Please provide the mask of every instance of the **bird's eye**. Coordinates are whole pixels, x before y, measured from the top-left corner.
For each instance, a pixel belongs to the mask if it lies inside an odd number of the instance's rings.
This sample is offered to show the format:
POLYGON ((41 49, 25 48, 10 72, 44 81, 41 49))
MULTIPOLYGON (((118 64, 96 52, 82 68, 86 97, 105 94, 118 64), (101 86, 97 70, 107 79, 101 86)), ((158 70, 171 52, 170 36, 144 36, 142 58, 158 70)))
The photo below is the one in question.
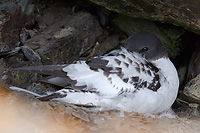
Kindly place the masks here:
POLYGON ((148 48, 146 47, 145 46, 142 50, 142 52, 144 52, 148 51, 148 48))

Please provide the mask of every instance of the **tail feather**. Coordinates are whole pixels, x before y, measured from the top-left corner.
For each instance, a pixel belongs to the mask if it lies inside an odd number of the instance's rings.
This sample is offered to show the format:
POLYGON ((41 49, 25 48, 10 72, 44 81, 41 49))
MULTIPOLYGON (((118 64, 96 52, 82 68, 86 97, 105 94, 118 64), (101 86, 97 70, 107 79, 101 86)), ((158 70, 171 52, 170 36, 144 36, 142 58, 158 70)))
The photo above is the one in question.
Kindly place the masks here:
POLYGON ((63 88, 70 85, 70 84, 66 77, 65 78, 63 77, 48 77, 44 79, 39 80, 42 82, 50 84, 61 87, 63 87, 63 88))
POLYGON ((44 95, 40 95, 36 93, 23 89, 15 86, 8 87, 11 88, 9 89, 20 92, 24 92, 37 97, 42 97, 44 95))
MULTIPOLYGON (((105 108, 106 106, 106 102, 103 102, 103 104, 101 104, 101 99, 100 99, 98 94, 94 92, 87 91, 83 91, 70 89, 63 89, 53 93, 49 95, 40 95, 36 93, 20 88, 19 87, 11 86, 10 89, 16 91, 20 92, 24 92, 31 95, 35 96, 38 99, 42 101, 58 101, 62 103, 69 104, 78 105, 88 107, 101 107, 102 110, 104 106, 105 108)), ((109 101, 108 98, 107 100, 109 101)))
POLYGON ((30 72, 42 74, 55 76, 62 77, 66 77, 66 71, 65 73, 62 69, 68 65, 46 65, 44 66, 31 66, 25 67, 13 68, 12 71, 17 71, 30 72))

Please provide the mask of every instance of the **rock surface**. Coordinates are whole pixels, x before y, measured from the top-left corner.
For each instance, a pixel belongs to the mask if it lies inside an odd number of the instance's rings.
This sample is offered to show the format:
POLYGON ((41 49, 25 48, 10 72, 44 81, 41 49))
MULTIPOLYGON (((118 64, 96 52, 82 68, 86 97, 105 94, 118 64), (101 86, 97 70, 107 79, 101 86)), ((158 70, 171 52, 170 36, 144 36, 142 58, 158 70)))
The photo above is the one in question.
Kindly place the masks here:
POLYGON ((110 36, 106 38, 101 42, 96 42, 95 46, 94 47, 87 58, 92 58, 90 57, 98 56, 102 55, 111 50, 117 47, 118 45, 119 47, 119 36, 117 35, 114 35, 110 36))
POLYGON ((167 0, 162 1, 158 0, 108 0, 89 0, 108 9, 119 13, 124 15, 138 18, 142 18, 164 22, 171 23, 175 25, 181 26, 192 31, 197 33, 200 34, 200 17, 199 19, 200 14, 199 9, 200 11, 200 1, 198 0, 189 1, 181 0, 175 0, 171 1, 167 0))
POLYGON ((188 97, 187 99, 192 102, 195 102, 200 104, 200 74, 197 76, 188 83, 185 87, 183 93, 188 97))
POLYGON ((0 51, 10 50, 16 47, 17 46, 19 46, 20 38, 20 33, 21 29, 27 25, 32 22, 32 18, 34 10, 34 5, 32 4, 32 0, 20 0, 22 1, 14 0, 6 0, 1 3, 0 1, 0 32, 1 30, 0 37, 0 51))
POLYGON ((195 77, 199 74, 200 74, 200 47, 198 48, 194 51, 190 60, 188 71, 187 76, 187 80, 189 80, 195 77))
POLYGON ((51 25, 46 28, 41 32, 36 35, 24 43, 25 46, 28 46, 37 52, 41 56, 43 64, 60 64, 72 62, 77 59, 94 45, 96 38, 101 35, 102 31, 103 31, 98 22, 90 13, 84 12, 80 12, 70 16, 66 17, 62 19, 62 20, 51 25))

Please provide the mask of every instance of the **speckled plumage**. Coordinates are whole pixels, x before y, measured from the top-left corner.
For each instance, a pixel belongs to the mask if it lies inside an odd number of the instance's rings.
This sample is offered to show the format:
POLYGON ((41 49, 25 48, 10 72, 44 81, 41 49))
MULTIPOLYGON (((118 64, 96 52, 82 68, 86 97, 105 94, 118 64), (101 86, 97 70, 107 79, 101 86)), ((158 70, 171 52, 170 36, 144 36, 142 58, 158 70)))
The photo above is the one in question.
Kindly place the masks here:
MULTIPOLYGON (((150 33, 142 32, 135 33, 127 39, 127 44, 119 50, 116 50, 103 56, 95 57, 87 61, 78 61, 74 64, 59 66, 58 69, 54 66, 54 71, 62 77, 66 77, 68 83, 71 87, 65 88, 50 95, 38 97, 42 100, 56 100, 74 104, 94 106, 101 107, 98 109, 118 109, 126 111, 132 111, 142 113, 159 113, 168 110, 173 103, 177 95, 179 83, 176 69, 169 59, 165 50, 159 40, 153 41, 158 38, 150 33), (134 43, 130 43, 135 42, 141 49, 141 50, 134 47, 134 43), (151 48, 153 52, 156 49, 160 49, 155 53, 151 53, 151 48), (149 45, 149 42, 157 44, 154 44, 149 45), (143 41, 142 37, 147 39, 143 41), (161 47, 159 48, 152 48, 154 47, 161 47)), ((40 68, 33 68, 19 68, 16 70, 24 70, 28 71, 39 70, 40 68)), ((42 69, 39 73, 43 73, 42 69)))

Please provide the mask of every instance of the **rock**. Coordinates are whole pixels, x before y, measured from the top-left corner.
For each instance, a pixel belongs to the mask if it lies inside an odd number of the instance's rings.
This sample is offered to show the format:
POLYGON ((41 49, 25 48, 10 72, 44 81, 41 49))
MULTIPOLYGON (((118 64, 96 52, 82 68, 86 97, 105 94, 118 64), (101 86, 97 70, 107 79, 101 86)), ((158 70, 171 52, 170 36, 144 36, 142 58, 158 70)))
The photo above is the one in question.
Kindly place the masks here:
POLYGON ((26 58, 27 59, 30 61, 39 61, 41 59, 40 56, 29 47, 27 46, 22 46, 20 47, 15 47, 15 49, 8 51, 0 52, 0 58, 8 58, 17 54, 20 52, 24 53, 23 54, 26 58))
POLYGON ((27 28, 23 28, 21 29, 20 38, 20 42, 23 43, 31 37, 29 33, 29 30, 25 29, 27 28))
POLYGON ((189 1, 181 0, 175 0, 171 1, 167 0, 163 1, 157 0, 151 1, 153 0, 101 0, 90 0, 90 1, 102 6, 112 11, 114 11, 124 15, 139 18, 143 18, 151 20, 159 21, 164 22, 171 23, 175 25, 181 26, 189 30, 197 33, 200 34, 200 20, 199 18, 200 14, 199 9, 200 11, 200 1, 198 0, 189 1))
POLYGON ((96 43, 92 51, 87 58, 92 58, 90 57, 98 56, 102 55, 115 48, 119 45, 119 36, 117 35, 113 35, 111 36, 110 36, 106 38, 105 38, 103 42, 96 42, 96 43))
POLYGON ((90 121, 89 118, 88 114, 82 110, 74 110, 72 113, 72 115, 84 121, 89 122, 90 121))
POLYGON ((28 15, 32 14, 34 11, 34 7, 33 0, 5 0, 1 1, 0 5, 0 9, 1 11, 5 11, 11 13, 11 14, 15 13, 16 10, 15 9, 19 7, 22 13, 28 15))
POLYGON ((68 16, 72 15, 72 11, 71 8, 67 7, 62 3, 62 5, 58 3, 56 3, 48 5, 48 7, 42 10, 38 13, 37 13, 35 17, 35 21, 36 21, 38 25, 40 30, 43 30, 48 27, 60 21, 64 18, 68 17, 68 16))
POLYGON ((4 59, 0 59, 0 65, 1 63, 0 68, 0 81, 4 83, 5 83, 8 78, 8 73, 7 75, 8 70, 6 66, 6 63, 4 59))
POLYGON ((189 80, 195 77, 199 74, 200 74, 200 47, 198 48, 194 51, 190 60, 189 67, 188 66, 187 80, 189 80))
POLYGON ((200 104, 192 103, 188 103, 185 101, 180 100, 185 103, 181 103, 181 106, 177 108, 179 109, 175 109, 172 111, 175 111, 176 115, 180 118, 189 119, 196 120, 200 120, 200 112, 198 111, 199 105, 200 104))
POLYGON ((38 80, 39 77, 41 77, 41 75, 38 75, 34 73, 24 72, 20 72, 12 71, 12 68, 20 67, 25 66, 34 66, 41 65, 41 61, 39 60, 27 61, 26 57, 21 53, 20 53, 15 54, 15 55, 8 58, 4 59, 5 63, 6 64, 2 66, 5 70, 3 74, 2 72, 0 77, 5 75, 8 77, 3 82, 7 84, 20 87, 25 88, 33 82, 38 80))
POLYGON ((184 82, 186 77, 187 70, 187 66, 182 66, 178 68, 177 71, 178 71, 179 83, 180 87, 184 82))
POLYGON ((119 15, 113 21, 117 26, 118 27, 127 34, 129 35, 137 31, 147 31, 151 32, 155 34, 160 38, 162 43, 163 43, 171 58, 175 58, 176 56, 180 54, 181 48, 181 36, 183 35, 184 31, 184 30, 178 27, 172 25, 159 23, 157 22, 150 21, 143 19, 133 18, 125 16, 119 15))
POLYGON ((200 74, 197 76, 188 83, 185 87, 183 91, 183 93, 187 96, 187 100, 192 102, 199 103, 200 105, 200 74))
POLYGON ((21 49, 23 53, 27 60, 28 59, 30 61, 40 61, 41 59, 38 53, 34 52, 30 47, 26 46, 21 46, 21 49))
POLYGON ((26 88, 27 86, 28 85, 37 80, 38 78, 37 74, 33 73, 22 72, 18 73, 20 72, 14 72, 12 71, 8 73, 8 78, 6 82, 6 84, 9 84, 13 86, 17 86, 22 88, 26 88))
POLYGON ((1 53, 3 51, 9 50, 8 46, 6 45, 5 44, 2 37, 2 32, 1 34, 2 29, 7 21, 9 21, 10 17, 8 13, 4 12, 4 14, 1 10, 0 12, 0 17, 1 15, 0 20, 0 49, 1 53))
POLYGON ((30 73, 26 73, 22 72, 22 73, 15 72, 11 70, 14 67, 24 66, 31 65, 37 65, 41 64, 39 60, 35 60, 31 62, 32 61, 22 61, 24 56, 19 53, 18 53, 11 57, 4 59, 0 59, 0 82, 2 82, 10 85, 22 87, 24 88, 33 81, 37 79, 38 78, 37 74, 30 73))
POLYGON ((34 5, 30 2, 33 0, 24 0, 16 2, 17 1, 8 0, 1 3, 0 4, 0 14, 4 15, 3 16, 1 21, 1 17, 0 19, 1 25, 0 23, 1 34, 0 32, 1 37, 0 46, 1 51, 9 50, 14 48, 17 46, 19 46, 20 36, 20 32, 22 28, 23 27, 33 19, 30 18, 32 18, 34 10, 34 5))
POLYGON ((77 59, 94 45, 96 38, 101 35, 102 31, 103 31, 98 22, 90 13, 84 12, 80 12, 73 15, 64 17, 63 19, 58 22, 56 22, 45 29, 28 40, 23 45, 28 46, 37 52, 40 56, 44 65, 49 64, 59 64, 68 63, 72 62, 77 59))

